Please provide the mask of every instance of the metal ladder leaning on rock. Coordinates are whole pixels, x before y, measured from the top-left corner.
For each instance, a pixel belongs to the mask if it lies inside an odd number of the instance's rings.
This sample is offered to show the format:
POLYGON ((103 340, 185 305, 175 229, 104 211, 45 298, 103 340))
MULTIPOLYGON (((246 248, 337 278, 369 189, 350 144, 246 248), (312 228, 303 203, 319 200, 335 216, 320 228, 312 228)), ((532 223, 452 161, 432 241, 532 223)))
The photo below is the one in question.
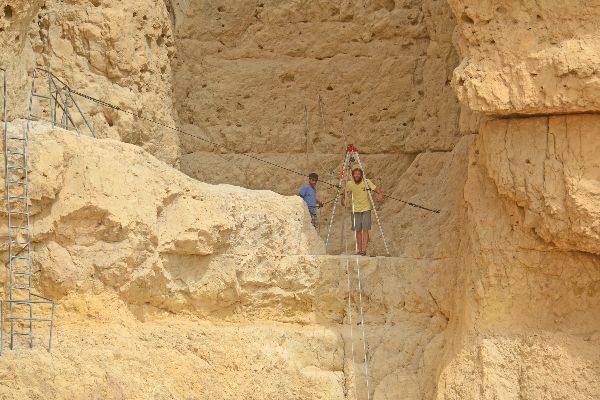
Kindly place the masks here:
MULTIPOLYGON (((49 323, 48 351, 51 351, 54 317, 54 302, 46 297, 34 293, 32 283, 33 273, 31 259, 31 235, 30 222, 28 160, 28 140, 31 117, 32 97, 29 102, 29 114, 25 129, 17 128, 9 129, 7 121, 7 87, 6 70, 2 70, 3 76, 3 129, 5 165, 5 184, 7 200, 8 258, 6 265, 8 269, 8 298, 5 302, 9 309, 7 318, 9 325, 9 349, 14 349, 18 337, 25 337, 30 347, 33 347, 34 335, 34 323, 49 323), (44 312, 50 315, 47 317, 38 317, 44 312)), ((4 323, 4 314, 1 319, 4 323)))

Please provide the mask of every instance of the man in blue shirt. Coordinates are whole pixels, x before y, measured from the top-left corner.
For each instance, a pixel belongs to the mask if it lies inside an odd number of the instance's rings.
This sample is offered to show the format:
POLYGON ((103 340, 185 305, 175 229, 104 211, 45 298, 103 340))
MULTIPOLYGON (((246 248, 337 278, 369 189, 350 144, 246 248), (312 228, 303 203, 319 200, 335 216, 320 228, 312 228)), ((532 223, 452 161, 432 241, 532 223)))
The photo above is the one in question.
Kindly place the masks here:
POLYGON ((302 186, 299 190, 298 195, 304 200, 308 207, 311 217, 311 221, 314 227, 317 228, 317 208, 323 205, 323 203, 317 199, 317 194, 316 185, 318 181, 318 176, 315 172, 308 175, 309 183, 302 186))

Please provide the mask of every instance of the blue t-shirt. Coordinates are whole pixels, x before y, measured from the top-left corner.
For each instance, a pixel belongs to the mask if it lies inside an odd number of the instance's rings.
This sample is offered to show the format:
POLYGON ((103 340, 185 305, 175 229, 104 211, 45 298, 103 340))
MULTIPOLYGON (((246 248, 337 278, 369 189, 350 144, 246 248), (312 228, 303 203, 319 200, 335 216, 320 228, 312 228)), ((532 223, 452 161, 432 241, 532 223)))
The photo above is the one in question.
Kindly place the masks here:
POLYGON ((316 191, 310 184, 305 184, 299 189, 299 194, 303 199, 307 205, 311 214, 316 214, 317 210, 317 206, 316 191))

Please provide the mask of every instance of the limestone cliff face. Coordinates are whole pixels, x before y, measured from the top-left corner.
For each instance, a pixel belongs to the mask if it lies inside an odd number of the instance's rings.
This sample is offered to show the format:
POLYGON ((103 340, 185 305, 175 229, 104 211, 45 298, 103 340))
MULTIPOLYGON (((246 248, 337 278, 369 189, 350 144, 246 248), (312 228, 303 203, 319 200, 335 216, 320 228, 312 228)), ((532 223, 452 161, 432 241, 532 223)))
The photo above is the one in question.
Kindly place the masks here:
MULTIPOLYGON (((251 399, 278 398, 299 399, 350 399, 355 390, 365 394, 367 389, 363 374, 361 328, 356 324, 361 306, 357 289, 355 259, 323 255, 323 244, 310 224, 308 212, 299 198, 231 186, 203 184, 169 167, 140 148, 109 139, 97 140, 36 124, 30 150, 36 281, 36 288, 58 301, 56 343, 51 357, 40 346, 32 353, 10 352, 0 358, 0 366, 16 371, 8 382, 0 384, 0 394, 9 399, 35 398, 39 393, 60 398, 153 398, 158 392, 168 397, 237 399, 241 393, 251 399), (51 380, 50 370, 66 382, 80 382, 74 388, 51 380)), ((402 392, 411 398, 431 398, 435 390, 436 369, 441 359, 447 311, 439 304, 448 294, 441 278, 448 262, 426 259, 380 257, 361 260, 362 306, 366 320, 370 392, 383 399, 402 392)), ((37 329, 36 340, 43 337, 37 329)))
POLYGON ((459 47, 462 57, 461 65, 455 70, 453 84, 460 100, 473 110, 489 114, 546 113, 597 111, 600 103, 598 69, 600 62, 598 37, 595 33, 599 14, 598 3, 575 0, 563 1, 528 1, 511 2, 492 0, 448 0, 459 23, 459 47))
MULTIPOLYGON (((600 398, 600 260, 600 168, 596 93, 595 4, 575 2, 436 1, 292 2, 129 1, 49 2, 5 2, 1 53, 15 78, 12 118, 21 115, 27 74, 16 72, 37 62, 67 76, 77 88, 230 147, 225 151, 145 125, 91 104, 86 107, 102 136, 138 144, 144 149, 109 139, 95 140, 35 125, 30 155, 36 288, 58 300, 56 352, 10 352, 0 358, 9 379, 0 380, 0 398, 40 398, 350 399, 370 393, 374 400, 553 399, 594 400, 600 398), (241 151, 302 171, 315 170, 325 179, 335 180, 345 143, 352 141, 362 150, 369 174, 390 195, 440 209, 439 215, 388 200, 380 210, 393 257, 359 258, 363 292, 358 296, 355 257, 327 255, 300 199, 221 184, 228 183, 292 194, 304 180, 243 157, 241 151), (361 298, 365 319, 365 344, 358 319, 361 298), (368 388, 364 376, 364 344, 367 350, 368 388), (172 169, 181 153, 181 172, 172 169)), ((346 210, 338 210, 330 253, 351 253, 354 245, 346 210)), ((382 241, 373 229, 372 251, 382 256, 382 241)), ((334 193, 321 188, 325 200, 334 193)))
MULTIPOLYGON (((206 182, 230 182, 253 188, 267 188, 292 194, 303 180, 237 156, 236 152, 249 152, 301 171, 315 171, 328 180, 336 180, 346 143, 354 143, 363 152, 371 174, 385 187, 392 187, 418 153, 426 151, 449 151, 459 140, 459 107, 450 84, 453 69, 459 62, 452 43, 454 24, 449 7, 444 2, 428 1, 397 2, 391 1, 294 3, 277 1, 216 3, 208 1, 173 2, 177 55, 173 66, 175 102, 182 126, 194 133, 206 135, 215 141, 229 146, 234 152, 217 151, 202 143, 183 136, 182 171, 206 182)), ((322 187, 324 197, 333 196, 333 191, 322 187)))
POLYGON ((479 398, 483 399, 554 398, 592 399, 599 397, 598 376, 598 270, 598 214, 600 210, 600 177, 598 169, 597 116, 593 114, 563 115, 573 112, 595 109, 594 100, 584 88, 594 81, 592 75, 574 71, 594 70, 594 61, 579 50, 571 56, 570 44, 588 42, 590 29, 585 17, 574 17, 565 3, 559 6, 524 2, 509 5, 501 2, 451 2, 459 24, 461 51, 465 58, 455 73, 454 85, 462 102, 475 110, 489 113, 471 147, 464 192, 467 209, 462 223, 461 262, 457 275, 458 292, 453 305, 455 318, 451 318, 447 332, 460 332, 459 339, 446 349, 447 355, 438 384, 437 399, 479 398), (509 118, 498 117, 517 113, 541 113, 545 116, 509 118), (564 61, 572 73, 563 73, 564 61), (459 378, 466 375, 473 377, 466 382, 459 378))
MULTIPOLYGON (((64 2, 60 1, 5 1, 2 34, 3 53, 1 57, 2 65, 9 69, 10 117, 25 117, 30 86, 31 71, 35 65, 47 68, 69 83, 72 87, 136 113, 143 111, 145 116, 173 126, 175 113, 172 100, 171 61, 175 51, 169 14, 163 2, 155 0, 142 0, 125 2, 85 1, 64 2)), ((180 152, 179 137, 173 132, 100 107, 81 99, 81 106, 89 117, 99 137, 111 137, 141 146, 169 164, 178 165, 180 152)))
MULTIPOLYGON (((485 126, 471 149, 465 191, 467 210, 460 252, 461 258, 457 272, 457 291, 447 331, 453 338, 446 349, 447 357, 438 382, 436 399, 544 399, 548 398, 595 399, 600 393, 598 383, 598 309, 600 294, 598 290, 600 263, 597 254, 598 240, 594 221, 599 209, 598 192, 593 186, 596 162, 585 158, 585 150, 570 145, 555 125, 551 129, 557 136, 556 146, 546 153, 546 146, 536 147, 536 125, 544 126, 545 136, 548 118, 537 120, 498 121, 485 126), (576 162, 579 178, 569 178, 569 166, 576 162), (551 167, 558 158, 561 168, 551 167), (518 136, 510 134, 524 128, 518 136), (578 216, 563 220, 564 215, 578 216), (527 140, 527 147, 517 145, 527 140)), ((579 144, 587 135, 584 131, 570 130, 570 134, 579 144)), ((564 122, 564 117, 552 117, 549 122, 564 122)), ((579 116, 565 118, 576 126, 579 116)))

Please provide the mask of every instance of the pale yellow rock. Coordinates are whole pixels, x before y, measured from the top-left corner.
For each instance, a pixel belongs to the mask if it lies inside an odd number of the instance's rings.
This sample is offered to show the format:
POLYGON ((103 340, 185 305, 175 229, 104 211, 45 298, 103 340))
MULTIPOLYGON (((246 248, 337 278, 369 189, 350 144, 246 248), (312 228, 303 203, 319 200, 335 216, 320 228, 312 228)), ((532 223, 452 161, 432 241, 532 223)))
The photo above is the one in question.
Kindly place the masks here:
MULTIPOLYGON (((8 357, 0 357, 0 364, 13 365, 15 373, 9 383, 0 384, 0 392, 7 398, 35 398, 40 392, 59 398, 119 398, 149 398, 160 392, 161 396, 234 399, 245 393, 248 398, 343 399, 356 389, 365 394, 361 329, 354 325, 355 364, 350 354, 349 316, 346 307, 347 285, 346 260, 351 273, 353 325, 360 316, 354 257, 322 256, 323 244, 309 222, 308 212, 299 198, 195 181, 132 145, 108 139, 97 140, 34 123, 30 152, 36 289, 58 301, 55 346, 51 357, 43 350, 44 327, 36 329, 36 347, 33 353, 11 352, 8 357), (58 378, 52 381, 44 371, 53 370, 58 378), (31 361, 45 368, 30 368, 31 361), (60 366, 58 370, 49 368, 50 362, 60 366), (76 390, 69 386, 79 381, 76 390), (259 372, 261 379, 251 378, 259 372)), ((428 396, 435 390, 433 377, 419 373, 422 365, 429 370, 439 362, 443 330, 448 322, 435 299, 437 289, 429 288, 428 275, 444 265, 423 259, 415 269, 413 259, 380 257, 360 260, 370 373, 370 391, 394 396, 398 379, 411 383, 415 396, 428 396)))
MULTIPOLYGON (((576 2, 433 1, 297 2, 236 2, 127 0, 76 1, 10 2, 14 14, 1 20, 2 61, 9 64, 11 131, 22 129, 30 68, 36 63, 52 68, 77 88, 119 105, 227 146, 228 150, 135 121, 132 116, 83 102, 103 140, 96 140, 35 123, 31 132, 30 165, 34 282, 36 290, 57 300, 54 351, 45 353, 46 326, 36 327, 33 351, 22 344, 0 356, 0 398, 15 399, 340 399, 366 398, 365 355, 370 399, 440 400, 559 399, 594 400, 600 398, 599 184, 597 115, 554 115, 597 110, 596 4, 576 2), (376 224, 371 232, 370 258, 338 255, 355 251, 348 210, 337 209, 327 256, 323 241, 332 204, 321 212, 318 231, 311 228, 307 209, 295 193, 306 178, 246 158, 241 152, 336 182, 346 141, 358 145, 369 176, 390 196, 441 211, 434 213, 389 199, 378 210, 392 257, 387 257, 376 224), (545 115, 513 119, 515 113, 545 115)), ((319 196, 327 201, 336 193, 321 182, 319 196)))
MULTIPOLYGON (((459 138, 459 107, 450 85, 452 70, 458 62, 452 42, 454 22, 447 4, 437 1, 399 2, 378 0, 363 2, 322 2, 302 3, 271 1, 257 3, 196 1, 174 2, 175 18, 174 32, 178 55, 173 65, 175 106, 185 130, 229 147, 229 152, 183 135, 182 171, 203 181, 228 182, 258 189, 272 188, 292 195, 303 181, 283 171, 251 161, 247 162, 232 153, 246 152, 306 173, 314 171, 331 180, 336 180, 347 142, 353 143, 364 153, 383 162, 367 163, 369 170, 389 191, 416 153, 428 150, 450 150, 459 138)), ((333 197, 334 192, 328 189, 327 198, 333 197)))
POLYGON ((517 2, 490 0, 449 0, 459 26, 462 61, 454 72, 453 85, 460 100, 472 110, 491 114, 540 113, 557 113, 591 111, 598 111, 600 106, 598 69, 600 65, 600 40, 596 31, 599 14, 597 1, 568 0, 564 1, 540 1, 528 0, 517 2))
MULTIPOLYGON (((61 1, 35 2, 12 1, 0 3, 13 10, 11 18, 0 18, 0 24, 4 24, 0 37, 4 47, 0 57, 1 65, 9 69, 10 114, 23 118, 27 111, 27 102, 31 86, 31 72, 34 66, 46 67, 73 88, 135 113, 143 112, 145 116, 171 126, 175 125, 175 114, 171 97, 171 59, 174 53, 171 23, 167 9, 162 1, 147 0, 104 2, 77 1, 65 3, 61 1)), ((169 164, 177 166, 181 152, 178 135, 174 131, 118 113, 78 98, 78 103, 87 115, 99 137, 110 137, 139 145, 169 164)), ((40 82, 42 88, 48 83, 40 82)))

